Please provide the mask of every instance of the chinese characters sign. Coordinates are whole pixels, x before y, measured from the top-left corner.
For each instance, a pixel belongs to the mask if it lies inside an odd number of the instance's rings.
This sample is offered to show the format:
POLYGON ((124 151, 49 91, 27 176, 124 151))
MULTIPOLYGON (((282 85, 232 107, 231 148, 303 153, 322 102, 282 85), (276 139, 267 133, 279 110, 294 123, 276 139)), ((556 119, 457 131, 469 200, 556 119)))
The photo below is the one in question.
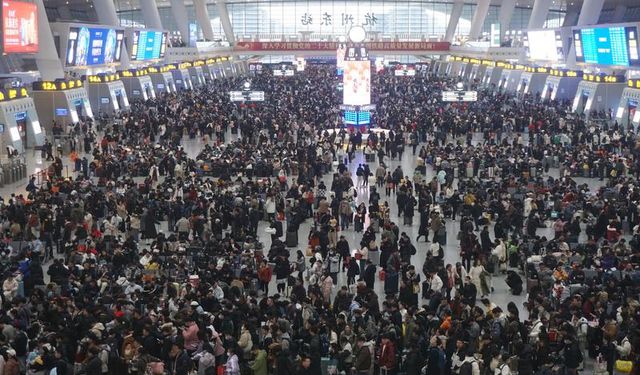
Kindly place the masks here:
MULTIPOLYGON (((339 42, 238 42, 235 47, 235 51, 331 51, 335 52, 339 47, 339 42)), ((449 42, 370 42, 364 44, 367 49, 373 51, 448 51, 450 46, 449 42)))
MULTIPOLYGON (((336 24, 349 27, 355 24, 359 24, 366 26, 375 26, 379 21, 374 12, 368 12, 362 16, 362 20, 358 20, 352 13, 340 13, 339 17, 335 17, 336 21, 336 24)), ((334 24, 334 15, 327 12, 324 12, 316 18, 311 12, 305 12, 300 18, 300 24, 304 26, 308 26, 312 25, 316 22, 323 26, 330 26, 334 24)))

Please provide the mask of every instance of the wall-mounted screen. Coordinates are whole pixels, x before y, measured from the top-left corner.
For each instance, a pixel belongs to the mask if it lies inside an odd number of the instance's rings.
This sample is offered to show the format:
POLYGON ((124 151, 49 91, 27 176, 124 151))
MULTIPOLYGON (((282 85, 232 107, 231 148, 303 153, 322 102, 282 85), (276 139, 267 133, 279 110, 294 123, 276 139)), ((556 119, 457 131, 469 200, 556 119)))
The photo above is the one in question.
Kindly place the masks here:
POLYGON ((343 91, 343 105, 366 105, 370 104, 370 89, 371 73, 370 60, 356 60, 354 61, 345 61, 344 64, 343 91))
POLYGON ((80 27, 70 27, 67 49, 66 62, 66 66, 77 66, 100 65, 109 64, 120 61, 124 31, 106 28, 80 27))
POLYGON ((139 61, 157 59, 163 58, 166 50, 167 36, 166 32, 146 30, 135 30, 133 33, 133 38, 131 59, 139 61))
POLYGON ((621 66, 635 66, 640 65, 638 42, 637 27, 633 26, 624 27, 602 27, 577 29, 573 30, 576 56, 576 61, 593 64, 621 66))
POLYGON ((6 0, 2 2, 3 38, 3 53, 34 53, 38 52, 38 21, 37 8, 36 4, 16 1, 8 1, 6 0))
POLYGON ((523 42, 526 54, 529 59, 532 60, 556 62, 564 60, 563 49, 561 35, 559 30, 536 30, 526 32, 523 42))

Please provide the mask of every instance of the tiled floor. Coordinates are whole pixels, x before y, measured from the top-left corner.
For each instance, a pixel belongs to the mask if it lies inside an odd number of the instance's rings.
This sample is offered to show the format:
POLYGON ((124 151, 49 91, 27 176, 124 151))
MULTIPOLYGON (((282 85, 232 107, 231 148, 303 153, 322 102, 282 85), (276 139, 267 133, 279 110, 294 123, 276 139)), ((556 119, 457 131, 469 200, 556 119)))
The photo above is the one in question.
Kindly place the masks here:
MULTIPOLYGON (((502 276, 497 276, 492 279, 494 291, 490 296, 490 300, 500 306, 505 307, 508 302, 512 301, 519 305, 526 300, 526 293, 515 297, 509 292, 502 276)), ((447 232, 447 244, 445 248, 445 264, 460 261, 458 243, 456 236, 459 230, 459 221, 448 220, 446 224, 447 232)), ((408 148, 401 160, 387 160, 388 169, 393 170, 399 164, 406 174, 414 170, 415 164, 415 158, 408 148)), ((47 167, 49 163, 42 160, 39 153, 28 151, 26 156, 29 174, 35 173, 47 167)), ((6 185, 0 189, 0 195, 6 200, 10 194, 14 193, 18 194, 25 193, 25 188, 28 181, 25 179, 17 183, 6 185)), ((418 251, 411 259, 417 270, 421 270, 425 259, 428 243, 421 242, 416 245, 418 251)), ((312 224, 311 220, 307 220, 301 227, 299 231, 300 247, 290 249, 293 260, 297 249, 305 250, 306 238, 312 224)), ((202 140, 183 140, 183 146, 185 150, 191 157, 195 157, 203 146, 202 140)), ((419 219, 416 215, 412 226, 400 225, 400 230, 406 232, 413 242, 417 236, 419 223, 419 219)), ((356 233, 351 228, 341 233, 346 237, 352 248, 356 247, 361 239, 361 235, 356 233)), ((381 200, 387 200, 390 206, 393 219, 398 223, 403 222, 396 217, 398 211, 394 195, 386 199, 383 192, 381 200)), ((261 222, 258 232, 261 240, 267 245, 271 243, 270 236, 263 230, 267 227, 265 222, 261 222)), ((355 181, 356 178, 355 172, 359 163, 364 163, 364 156, 358 153, 356 158, 349 167, 355 181)), ((360 188, 358 192, 358 203, 361 201, 368 202, 369 188, 360 188)), ((579 183, 588 183, 591 188, 597 188, 601 183, 596 180, 577 179, 579 183)), ((382 283, 376 279, 375 291, 384 296, 382 283)), ((346 284, 346 274, 342 273, 338 276, 338 286, 346 284)), ((539 229, 539 235, 553 236, 550 228, 539 229)), ((64 159, 65 165, 69 166, 68 172, 71 176, 73 168, 67 155, 64 159)), ((434 175, 433 170, 428 166, 426 177, 429 181, 434 175)), ((326 186, 330 186, 331 173, 324 178, 326 186)), ((162 230, 167 231, 167 223, 163 222, 160 226, 162 230)), ((377 167, 377 163, 369 163, 372 171, 377 167)), ((552 169, 549 173, 557 177, 557 170, 552 169)), ((269 290, 275 290, 275 281, 269 290)), ((479 141, 477 134, 473 142, 479 141)), ((226 139, 232 139, 231 135, 226 139)))

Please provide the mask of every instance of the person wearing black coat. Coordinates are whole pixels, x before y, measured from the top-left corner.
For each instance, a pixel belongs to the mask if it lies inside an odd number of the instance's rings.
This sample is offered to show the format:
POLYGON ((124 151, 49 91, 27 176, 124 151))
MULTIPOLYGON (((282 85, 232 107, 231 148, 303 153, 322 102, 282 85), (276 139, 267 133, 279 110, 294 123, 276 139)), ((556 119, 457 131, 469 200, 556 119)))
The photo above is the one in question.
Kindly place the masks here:
POLYGON ((440 375, 444 374, 446 363, 446 355, 442 347, 442 343, 439 337, 434 337, 430 348, 427 354, 426 369, 426 373, 429 374, 440 375))
MULTIPOLYGON (((420 375, 421 371, 424 366, 424 359, 418 347, 418 343, 412 340, 411 344, 408 349, 408 352, 406 353, 406 357, 403 362, 403 366, 406 375, 420 375)), ((427 371, 428 374, 438 374, 434 373, 427 371)))
POLYGON ((429 211, 430 210, 426 209, 420 212, 420 220, 418 232, 418 236, 416 238, 416 242, 418 242, 420 238, 420 237, 424 236, 425 237, 425 241, 428 241, 429 227, 429 211))
POLYGON ((363 274, 362 272, 362 277, 368 289, 369 289, 373 290, 375 281, 376 273, 376 267, 369 259, 368 261, 367 259, 365 268, 363 274))
POLYGON ((100 349, 97 347, 91 347, 88 352, 88 357, 86 362, 82 369, 76 375, 102 375, 102 362, 99 357, 100 349))
POLYGON ((465 302, 470 306, 475 306, 476 299, 477 295, 477 289, 475 285, 471 281, 470 277, 467 276, 467 280, 466 278, 465 284, 462 290, 462 295, 465 302))
POLYGON ((577 370, 583 360, 583 356, 577 342, 573 337, 570 336, 565 338, 564 359, 564 363, 568 371, 568 374, 577 374, 577 370))

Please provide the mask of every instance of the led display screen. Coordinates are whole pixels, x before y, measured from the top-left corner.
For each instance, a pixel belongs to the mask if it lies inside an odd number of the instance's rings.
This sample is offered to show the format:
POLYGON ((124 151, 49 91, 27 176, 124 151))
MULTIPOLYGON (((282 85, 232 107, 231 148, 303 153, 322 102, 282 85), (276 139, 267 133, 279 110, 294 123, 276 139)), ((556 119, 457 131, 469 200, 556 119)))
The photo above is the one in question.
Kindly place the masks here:
POLYGON ((143 30, 137 30, 133 32, 133 41, 131 57, 132 60, 142 61, 146 60, 159 59, 164 57, 166 49, 167 37, 167 33, 159 31, 143 30))
POLYGON ((371 69, 369 60, 356 61, 345 61, 344 64, 343 89, 343 105, 366 105, 370 104, 371 69))
POLYGON ((66 65, 71 66, 77 66, 100 65, 109 64, 120 61, 124 31, 106 28, 78 27, 71 27, 69 33, 66 58, 66 65))
POLYGON ((530 60, 534 60, 554 62, 562 61, 564 57, 560 32, 556 30, 536 30, 534 31, 528 31, 523 42, 527 56, 530 60))
POLYGON ((637 27, 633 26, 627 27, 604 27, 577 29, 573 31, 576 55, 576 61, 593 64, 621 66, 636 66, 640 64, 638 45, 637 27))
POLYGON ((3 53, 34 53, 38 52, 38 26, 37 5, 30 3, 15 1, 2 1, 3 39, 3 53))

